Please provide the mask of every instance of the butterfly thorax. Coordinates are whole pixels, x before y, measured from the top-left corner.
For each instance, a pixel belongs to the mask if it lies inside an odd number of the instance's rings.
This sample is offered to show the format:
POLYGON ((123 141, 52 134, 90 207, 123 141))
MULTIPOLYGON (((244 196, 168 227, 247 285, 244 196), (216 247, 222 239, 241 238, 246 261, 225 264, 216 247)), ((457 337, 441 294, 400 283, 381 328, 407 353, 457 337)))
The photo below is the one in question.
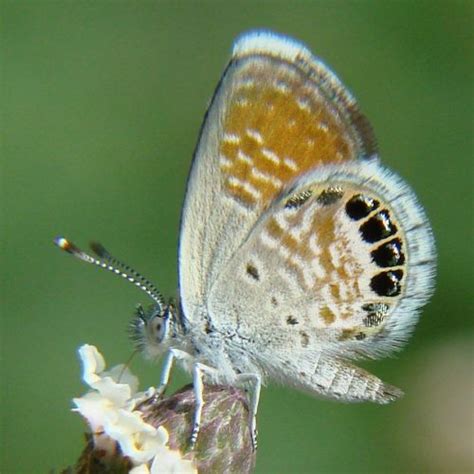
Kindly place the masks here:
MULTIPOLYGON (((176 317, 176 323, 179 330, 172 343, 174 348, 180 349, 191 355, 195 361, 216 369, 215 377, 207 381, 214 383, 232 384, 240 373, 256 373, 261 375, 261 369, 250 360, 249 355, 245 350, 244 336, 240 332, 238 325, 227 326, 221 324, 222 319, 216 317, 209 313, 209 309, 204 305, 195 308, 189 316, 179 312, 176 317), (191 325, 187 317, 192 317, 191 325)), ((185 363, 184 368, 190 370, 185 363)))

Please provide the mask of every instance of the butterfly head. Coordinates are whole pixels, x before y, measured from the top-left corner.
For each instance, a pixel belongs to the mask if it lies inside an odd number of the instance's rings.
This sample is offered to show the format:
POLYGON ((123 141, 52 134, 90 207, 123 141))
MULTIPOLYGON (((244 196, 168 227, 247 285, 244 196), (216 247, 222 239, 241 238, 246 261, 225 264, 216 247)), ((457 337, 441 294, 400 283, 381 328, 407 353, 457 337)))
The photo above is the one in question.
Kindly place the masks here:
POLYGON ((138 305, 130 325, 130 336, 135 345, 138 350, 148 357, 153 358, 159 357, 162 354, 169 348, 171 341, 177 336, 176 311, 175 306, 171 303, 163 305, 156 303, 145 310, 142 305, 138 305))

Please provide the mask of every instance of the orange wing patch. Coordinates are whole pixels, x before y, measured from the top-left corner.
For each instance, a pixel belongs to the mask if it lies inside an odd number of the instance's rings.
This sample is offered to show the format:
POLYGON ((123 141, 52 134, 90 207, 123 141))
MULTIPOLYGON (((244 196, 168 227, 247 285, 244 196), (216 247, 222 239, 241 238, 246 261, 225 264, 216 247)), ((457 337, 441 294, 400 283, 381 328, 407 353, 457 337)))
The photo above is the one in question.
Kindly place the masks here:
POLYGON ((267 57, 244 59, 232 78, 232 90, 223 122, 224 135, 220 147, 220 164, 224 177, 227 191, 242 204, 252 207, 257 206, 267 207, 273 198, 297 177, 320 165, 341 162, 357 157, 357 142, 353 135, 354 131, 338 110, 338 104, 330 100, 307 74, 293 65, 267 57))
MULTIPOLYGON (((349 235, 342 234, 338 226, 344 198, 339 202, 327 209, 314 203, 307 208, 302 208, 287 212, 284 220, 274 216, 269 219, 265 226, 265 234, 263 239, 273 243, 273 245, 285 260, 285 267, 294 269, 294 274, 304 293, 320 292, 322 288, 328 288, 329 292, 325 297, 339 305, 357 300, 362 296, 359 281, 365 270, 365 262, 360 262, 352 251, 352 243, 349 235), (295 229, 302 229, 296 234, 295 229), (311 213, 310 220, 307 213, 311 213)), ((333 320, 327 310, 325 320, 333 320)))

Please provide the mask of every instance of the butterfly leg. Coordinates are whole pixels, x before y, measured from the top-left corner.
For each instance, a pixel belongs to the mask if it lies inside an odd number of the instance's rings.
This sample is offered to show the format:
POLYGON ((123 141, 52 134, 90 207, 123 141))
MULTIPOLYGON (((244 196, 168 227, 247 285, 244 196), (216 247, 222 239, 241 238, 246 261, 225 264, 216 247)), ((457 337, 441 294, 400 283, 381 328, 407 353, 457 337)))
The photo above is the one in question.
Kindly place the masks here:
POLYGON ((167 353, 164 362, 161 374, 160 384, 156 392, 156 397, 159 398, 164 394, 168 385, 171 371, 173 364, 175 358, 178 358, 176 354, 174 349, 170 349, 167 353))
POLYGON ((157 397, 161 396, 165 391, 169 382, 169 379, 173 364, 176 359, 187 363, 192 366, 193 382, 193 388, 195 396, 195 408, 193 420, 193 426, 190 441, 190 450, 194 449, 200 428, 201 419, 204 402, 203 393, 203 375, 207 374, 211 375, 216 373, 216 370, 203 364, 194 362, 194 357, 188 353, 184 351, 176 349, 170 349, 166 356, 162 372, 160 384, 159 388, 157 390, 157 397))
POLYGON ((210 367, 200 363, 195 363, 193 366, 193 385, 195 396, 195 408, 192 433, 190 440, 190 447, 191 451, 195 447, 200 428, 201 419, 203 406, 204 406, 203 389, 203 375, 206 374, 211 375, 217 373, 216 369, 210 367))
POLYGON ((160 384, 156 392, 157 397, 161 397, 164 393, 168 385, 170 376, 174 361, 177 360, 181 361, 186 362, 191 366, 194 362, 194 357, 190 354, 184 351, 177 349, 171 348, 166 354, 163 366, 161 375, 160 384))
POLYGON ((256 420, 257 412, 259 401, 262 382, 260 375, 252 373, 244 374, 239 375, 237 380, 239 384, 251 384, 250 393, 250 422, 249 420, 251 435, 252 445, 254 450, 258 449, 257 448, 257 425, 256 420))

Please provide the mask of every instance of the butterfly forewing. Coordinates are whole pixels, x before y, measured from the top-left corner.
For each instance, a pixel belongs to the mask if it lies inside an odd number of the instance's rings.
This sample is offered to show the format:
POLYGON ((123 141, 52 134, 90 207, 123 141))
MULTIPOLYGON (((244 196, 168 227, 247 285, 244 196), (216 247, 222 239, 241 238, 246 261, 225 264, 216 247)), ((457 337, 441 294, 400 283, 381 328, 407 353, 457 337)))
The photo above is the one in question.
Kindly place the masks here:
POLYGON ((369 124, 359 111, 353 98, 330 71, 304 47, 287 39, 268 34, 262 35, 256 34, 246 36, 236 44, 232 58, 217 89, 203 125, 190 176, 183 214, 180 247, 180 289, 183 308, 187 317, 192 319, 196 307, 202 307, 213 282, 245 239, 263 211, 299 177, 323 165, 336 164, 369 157, 375 153, 375 142, 369 124))

